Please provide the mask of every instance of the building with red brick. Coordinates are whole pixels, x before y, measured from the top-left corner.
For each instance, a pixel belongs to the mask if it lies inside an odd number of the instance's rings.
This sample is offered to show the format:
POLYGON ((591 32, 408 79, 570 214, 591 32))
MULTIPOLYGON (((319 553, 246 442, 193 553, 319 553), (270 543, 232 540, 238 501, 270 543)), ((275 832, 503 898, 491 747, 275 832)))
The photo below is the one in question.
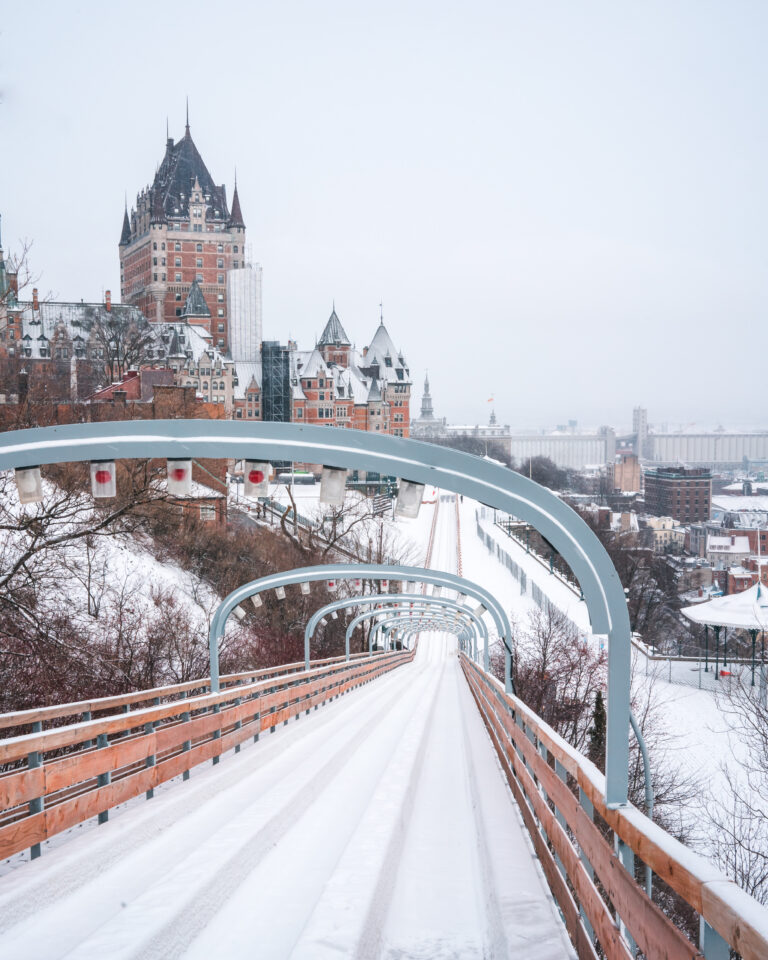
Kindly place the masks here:
POLYGON ((709 470, 701 468, 670 467, 647 471, 644 478, 645 504, 648 513, 658 516, 669 516, 682 523, 703 522, 710 518, 712 474, 709 470))
POLYGON ((261 335, 260 268, 247 265, 245 249, 246 233, 236 183, 230 209, 225 185, 216 185, 193 141, 188 121, 182 140, 167 139, 165 153, 151 185, 140 191, 130 215, 126 206, 119 246, 122 303, 134 305, 152 322, 175 322, 181 317, 193 284, 197 284, 207 308, 203 321, 213 339, 213 345, 224 354, 233 349, 233 358, 256 360, 261 335), (247 341, 248 357, 237 356, 243 346, 239 341, 247 341))

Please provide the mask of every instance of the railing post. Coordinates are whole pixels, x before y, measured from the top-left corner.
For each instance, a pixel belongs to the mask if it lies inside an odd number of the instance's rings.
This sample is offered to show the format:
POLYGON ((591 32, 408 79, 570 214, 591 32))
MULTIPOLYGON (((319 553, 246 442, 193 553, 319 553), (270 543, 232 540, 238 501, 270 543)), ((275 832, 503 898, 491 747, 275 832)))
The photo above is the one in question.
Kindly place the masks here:
MULTIPOLYGON (((237 719, 234 725, 234 729, 237 730, 242 728, 242 719, 237 719)), ((235 698, 235 707, 240 706, 242 702, 242 697, 235 698)), ((235 754, 240 752, 240 744, 239 742, 235 744, 234 750, 235 754)))
MULTIPOLYGON (((90 721, 92 717, 91 711, 84 711, 81 716, 81 720, 85 722, 90 721)), ((84 743, 84 748, 87 749, 91 748, 93 745, 93 741, 89 740, 84 743)))
POLYGON ((707 960, 729 960, 730 954, 730 948, 728 943, 723 939, 719 933, 715 930, 705 921, 703 917, 700 917, 699 932, 699 948, 707 960))
MULTIPOLYGON (((154 754, 147 756, 145 762, 145 768, 150 768, 155 766, 156 758, 154 754)), ((154 725, 151 721, 144 725, 144 732, 148 735, 154 733, 154 725)), ((151 787, 146 792, 146 800, 152 799, 155 790, 151 787)))
MULTIPOLYGON (((614 849, 624 867, 628 872, 634 881, 635 877, 634 868, 634 851, 614 832, 614 849)), ((617 917, 619 921, 621 931, 628 943, 630 948, 630 952, 634 955, 636 951, 636 945, 617 909, 617 917)))
MULTIPOLYGON (((181 719, 183 723, 189 723, 191 720, 191 713, 187 711, 181 714, 181 719)), ((182 747, 182 752, 189 752, 191 749, 191 740, 184 740, 182 747)), ((190 772, 188 768, 183 771, 182 776, 183 781, 189 780, 190 772)))
MULTIPOLYGON (((221 738, 221 727, 213 731, 213 739, 217 740, 221 738)), ((220 714, 221 710, 221 703, 216 703, 213 708, 213 714, 220 714)), ((220 754, 213 754, 212 761, 214 765, 218 764, 220 760, 220 754)))
MULTIPOLYGON (((594 807, 592 802, 588 796, 580 786, 579 788, 579 802, 590 822, 594 822, 594 807)), ((580 858, 591 881, 594 882, 594 871, 590 862, 584 851, 580 847, 580 858)), ((594 942, 594 932, 584 910, 583 906, 580 906, 580 914, 584 925, 592 942, 594 942)))
MULTIPOLYGON (((42 752, 37 751, 29 752, 28 759, 28 769, 39 769, 43 764, 43 759, 42 752)), ((29 813, 32 815, 43 812, 44 806, 44 796, 33 798, 29 803, 29 813)), ((31 859, 35 859, 41 856, 41 843, 31 845, 30 854, 31 859)), ((42 721, 32 723, 32 733, 42 733, 42 721)))
MULTIPOLYGON (((97 780, 97 786, 100 788, 111 784, 111 771, 108 770, 103 773, 98 775, 97 780)), ((110 745, 107 733, 98 734, 97 741, 97 748, 104 749, 110 745)), ((109 810, 107 809, 99 812, 98 817, 98 823, 102 824, 107 822, 109 818, 109 810)))

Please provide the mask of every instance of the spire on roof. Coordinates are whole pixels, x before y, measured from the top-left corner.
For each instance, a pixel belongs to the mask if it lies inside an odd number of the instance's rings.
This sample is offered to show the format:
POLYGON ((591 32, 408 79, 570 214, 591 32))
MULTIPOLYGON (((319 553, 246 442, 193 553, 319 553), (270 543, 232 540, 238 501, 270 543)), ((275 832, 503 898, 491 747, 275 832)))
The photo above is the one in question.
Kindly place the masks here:
POLYGON ((187 95, 186 100, 186 117, 185 136, 190 137, 189 112, 189 99, 187 95))
POLYGON ((119 244, 121 247, 129 244, 131 240, 131 234, 130 223, 127 210, 127 199, 124 211, 124 216, 121 236, 119 244))
POLYGON ((243 220, 236 181, 233 194, 231 214, 227 224, 228 228, 233 227, 240 227, 245 229, 245 225, 243 220))
POLYGON ((352 345, 336 313, 334 302, 334 307, 321 336, 318 342, 319 346, 334 344, 341 345, 352 345))
POLYGON ((183 318, 210 318, 211 314, 196 278, 191 284, 181 316, 183 318))

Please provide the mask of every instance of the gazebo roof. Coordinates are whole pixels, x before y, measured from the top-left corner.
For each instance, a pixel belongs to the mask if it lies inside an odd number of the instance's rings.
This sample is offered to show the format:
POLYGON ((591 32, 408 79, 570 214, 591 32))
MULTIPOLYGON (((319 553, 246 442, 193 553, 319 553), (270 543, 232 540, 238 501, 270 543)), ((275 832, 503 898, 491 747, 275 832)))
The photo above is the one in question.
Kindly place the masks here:
POLYGON ((703 624, 748 630, 768 630, 768 588, 759 582, 746 591, 714 599, 710 601, 683 608, 679 611, 692 622, 703 624))

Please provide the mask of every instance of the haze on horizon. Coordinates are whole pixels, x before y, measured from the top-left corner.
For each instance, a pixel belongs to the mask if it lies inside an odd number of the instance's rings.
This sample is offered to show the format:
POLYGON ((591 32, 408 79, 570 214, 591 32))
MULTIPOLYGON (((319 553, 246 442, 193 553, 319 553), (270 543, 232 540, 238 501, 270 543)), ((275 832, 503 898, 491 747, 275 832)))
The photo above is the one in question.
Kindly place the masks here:
POLYGON ((232 193, 235 166, 251 254, 264 268, 264 337, 312 346, 334 302, 350 337, 362 346, 375 332, 382 298, 386 325, 411 364, 414 416, 428 367, 436 413, 452 422, 485 423, 493 405, 499 420, 516 428, 564 423, 630 425, 632 406, 645 405, 653 425, 766 427, 760 377, 766 300, 767 140, 763 98, 768 73, 764 53, 768 6, 759 2, 541 3, 225 3, 213 8, 201 2, 56 4, 38 1, 5 9, 0 34, 0 138, 4 148, 0 210, 6 254, 28 237, 41 292, 57 299, 99 300, 107 288, 119 294, 118 244, 125 192, 130 203, 163 158, 167 116, 172 138, 183 136, 185 98, 189 96, 191 133, 215 180, 232 193))

